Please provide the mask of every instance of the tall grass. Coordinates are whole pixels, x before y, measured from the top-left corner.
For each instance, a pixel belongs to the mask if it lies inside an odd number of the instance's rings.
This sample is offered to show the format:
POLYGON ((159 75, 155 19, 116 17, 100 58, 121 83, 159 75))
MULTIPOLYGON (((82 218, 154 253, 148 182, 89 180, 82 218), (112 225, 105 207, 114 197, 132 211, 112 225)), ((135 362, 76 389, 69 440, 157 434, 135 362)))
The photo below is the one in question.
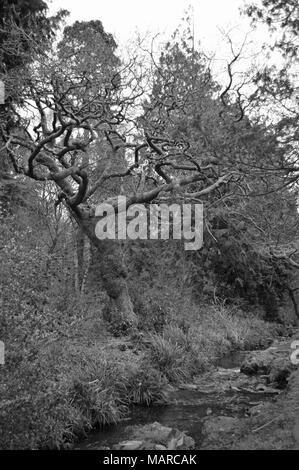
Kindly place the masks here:
POLYGON ((195 375, 207 369, 216 358, 236 349, 253 348, 266 344, 271 340, 275 327, 251 315, 247 315, 234 307, 228 307, 223 303, 215 303, 214 305, 202 306, 201 310, 192 316, 189 323, 186 319, 180 321, 172 320, 166 325, 162 334, 152 333, 148 335, 148 344, 150 361, 170 382, 177 383, 188 381, 195 375))
POLYGON ((55 344, 41 352, 35 361, 24 360, 14 372, 10 374, 7 382, 10 394, 6 391, 6 406, 0 406, 0 448, 9 449, 61 448, 80 438, 93 428, 118 423, 127 413, 131 403, 149 405, 154 402, 164 400, 163 387, 166 383, 165 378, 151 367, 145 366, 142 353, 138 357, 130 351, 120 351, 111 338, 105 346, 100 342, 87 342, 67 341, 63 344, 55 344))
POLYGON ((93 428, 119 422, 126 414, 131 404, 147 405, 165 401, 164 389, 167 383, 179 383, 191 381, 193 376, 208 369, 216 358, 234 349, 258 347, 273 336, 273 326, 255 317, 246 315, 238 309, 219 304, 198 307, 191 304, 185 310, 171 312, 161 333, 140 334, 140 342, 132 338, 137 351, 124 347, 121 339, 114 339, 99 325, 91 324, 85 331, 81 327, 73 338, 53 342, 32 354, 27 355, 8 370, 4 368, 0 383, 0 448, 11 449, 64 448, 70 443, 80 438, 93 428))

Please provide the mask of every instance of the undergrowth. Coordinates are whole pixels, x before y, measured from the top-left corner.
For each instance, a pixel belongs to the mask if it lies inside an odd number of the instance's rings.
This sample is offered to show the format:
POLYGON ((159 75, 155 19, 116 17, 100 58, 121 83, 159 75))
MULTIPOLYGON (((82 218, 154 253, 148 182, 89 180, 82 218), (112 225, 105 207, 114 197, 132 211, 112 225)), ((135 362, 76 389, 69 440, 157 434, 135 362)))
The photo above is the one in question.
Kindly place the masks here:
POLYGON ((276 333, 274 324, 268 324, 237 309, 219 304, 199 307, 189 305, 188 311, 174 312, 165 318, 164 329, 159 324, 159 332, 138 330, 133 337, 113 338, 98 321, 91 321, 89 327, 83 319, 72 337, 54 341, 26 353, 21 360, 8 357, 7 365, 3 368, 0 383, 0 448, 7 449, 65 448, 84 437, 90 430, 110 424, 116 424, 126 416, 132 404, 147 406, 165 401, 167 385, 191 381, 193 376, 209 368, 216 358, 235 349, 254 348, 266 345, 276 333))
POLYGON ((170 382, 177 383, 191 380, 193 376, 207 369, 217 358, 237 349, 254 349, 260 347, 267 346, 281 327, 273 324, 269 324, 253 315, 249 315, 234 307, 227 307, 222 302, 213 305, 203 306, 200 311, 190 312, 191 317, 189 321, 184 318, 170 320, 165 326, 162 334, 149 332, 147 341, 151 363, 161 371, 170 382))

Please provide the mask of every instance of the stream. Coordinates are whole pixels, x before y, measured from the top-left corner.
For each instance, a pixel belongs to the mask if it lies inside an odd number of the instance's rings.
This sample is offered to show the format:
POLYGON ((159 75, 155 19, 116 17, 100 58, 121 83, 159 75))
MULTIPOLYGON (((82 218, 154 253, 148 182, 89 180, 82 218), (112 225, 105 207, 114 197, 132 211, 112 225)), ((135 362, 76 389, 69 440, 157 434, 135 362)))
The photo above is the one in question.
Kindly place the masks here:
POLYGON ((153 405, 149 407, 141 406, 134 406, 131 410, 129 416, 115 426, 108 426, 91 434, 83 441, 76 445, 75 449, 96 449, 111 448, 120 442, 128 439, 128 426, 143 425, 157 421, 162 425, 183 431, 194 439, 196 448, 200 448, 203 437, 202 430, 204 422, 210 417, 225 416, 236 418, 244 418, 247 414, 249 409, 264 402, 268 402, 274 399, 273 393, 248 391, 248 386, 245 392, 238 385, 241 379, 248 382, 248 377, 240 373, 240 365, 248 351, 241 351, 232 353, 218 360, 212 371, 199 377, 192 383, 173 389, 169 396, 169 402, 165 405, 153 405))

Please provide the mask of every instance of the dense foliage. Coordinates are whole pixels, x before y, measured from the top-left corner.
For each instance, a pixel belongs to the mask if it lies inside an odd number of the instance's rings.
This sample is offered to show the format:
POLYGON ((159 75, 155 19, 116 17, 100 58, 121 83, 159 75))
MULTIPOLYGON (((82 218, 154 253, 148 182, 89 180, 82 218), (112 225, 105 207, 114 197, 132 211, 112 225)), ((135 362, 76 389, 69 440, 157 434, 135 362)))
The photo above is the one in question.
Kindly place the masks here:
MULTIPOLYGON (((203 51, 195 47, 189 21, 174 34, 157 59, 149 50, 150 65, 137 57, 120 58, 114 37, 106 32, 100 20, 79 22, 59 30, 65 11, 54 18, 48 18, 46 3, 39 1, 16 0, 0 2, 1 79, 6 83, 6 101, 0 110, 0 259, 1 263, 0 284, 1 295, 0 340, 5 342, 6 362, 1 372, 0 390, 1 448, 61 448, 95 426, 119 422, 132 404, 149 405, 163 399, 166 385, 192 380, 193 376, 207 369, 217 357, 234 349, 254 348, 267 344, 281 329, 276 323, 293 324, 298 314, 296 299, 297 237, 299 220, 297 206, 298 156, 298 114, 294 100, 293 68, 287 68, 297 54, 292 44, 297 37, 296 1, 262 1, 262 8, 248 6, 247 15, 283 32, 275 47, 283 52, 286 61, 281 68, 266 66, 255 75, 253 94, 244 98, 239 88, 233 88, 232 79, 224 90, 214 78, 210 63, 203 51), (156 203, 202 203, 204 207, 203 248, 187 252, 181 240, 154 240, 99 241, 95 235, 95 207, 100 201, 116 205, 117 195, 127 196, 127 204, 144 203, 147 211, 156 203), (266 115, 259 106, 267 107, 271 102, 274 112, 266 115)), ((231 63, 227 77, 231 79, 231 63)))

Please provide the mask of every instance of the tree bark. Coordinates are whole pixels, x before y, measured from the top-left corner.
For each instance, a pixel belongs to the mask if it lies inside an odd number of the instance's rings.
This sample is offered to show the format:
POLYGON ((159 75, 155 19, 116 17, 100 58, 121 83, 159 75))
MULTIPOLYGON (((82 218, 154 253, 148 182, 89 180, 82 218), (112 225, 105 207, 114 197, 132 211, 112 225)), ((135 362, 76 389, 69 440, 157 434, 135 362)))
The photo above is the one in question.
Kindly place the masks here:
POLYGON ((96 237, 95 232, 96 218, 83 218, 77 219, 79 225, 88 237, 94 248, 93 253, 93 269, 95 266, 98 270, 100 279, 105 290, 108 295, 108 304, 105 308, 103 313, 104 319, 108 321, 116 331, 124 331, 137 325, 137 320, 130 297, 127 284, 127 270, 124 262, 122 249, 120 241, 114 240, 100 240, 96 237))
POLYGON ((294 293, 296 289, 291 289, 289 286, 288 288, 288 292, 294 308, 294 312, 297 319, 297 323, 299 320, 299 314, 298 307, 294 293))
POLYGON ((81 292, 82 285, 84 272, 84 236, 85 236, 83 231, 79 226, 78 229, 76 233, 76 240, 77 262, 77 273, 78 291, 81 292))

